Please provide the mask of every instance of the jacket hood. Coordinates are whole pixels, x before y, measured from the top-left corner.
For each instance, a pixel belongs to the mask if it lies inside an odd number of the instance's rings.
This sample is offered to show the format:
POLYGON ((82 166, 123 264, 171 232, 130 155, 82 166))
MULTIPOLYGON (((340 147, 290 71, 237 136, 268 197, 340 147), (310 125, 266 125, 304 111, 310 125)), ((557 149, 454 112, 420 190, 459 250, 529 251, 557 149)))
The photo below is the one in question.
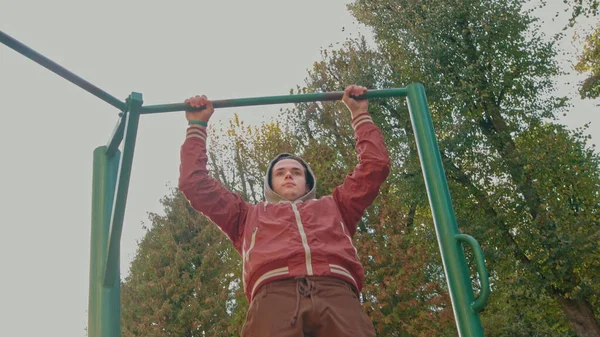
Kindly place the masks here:
POLYGON ((272 189, 271 180, 271 174, 274 166, 279 160, 288 158, 299 161, 304 167, 306 171, 306 179, 310 189, 306 194, 293 201, 304 201, 316 198, 316 179, 309 165, 301 157, 287 153, 278 154, 269 164, 264 181, 264 190, 265 200, 270 203, 288 202, 291 201, 278 194, 272 189))

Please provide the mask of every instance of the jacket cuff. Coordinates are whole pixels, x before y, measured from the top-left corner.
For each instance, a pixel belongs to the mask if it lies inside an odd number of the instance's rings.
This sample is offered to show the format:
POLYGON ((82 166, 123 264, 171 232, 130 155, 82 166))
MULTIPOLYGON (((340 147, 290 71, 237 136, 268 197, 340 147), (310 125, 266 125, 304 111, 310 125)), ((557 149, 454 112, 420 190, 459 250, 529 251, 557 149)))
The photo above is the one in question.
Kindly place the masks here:
POLYGON ((373 123, 372 119, 369 113, 368 112, 364 112, 359 114, 352 119, 352 128, 356 130, 357 126, 364 123, 373 123))
POLYGON ((186 139, 193 138, 199 138, 205 141, 206 142, 207 135, 205 127, 197 125, 190 125, 187 130, 186 133, 186 139))

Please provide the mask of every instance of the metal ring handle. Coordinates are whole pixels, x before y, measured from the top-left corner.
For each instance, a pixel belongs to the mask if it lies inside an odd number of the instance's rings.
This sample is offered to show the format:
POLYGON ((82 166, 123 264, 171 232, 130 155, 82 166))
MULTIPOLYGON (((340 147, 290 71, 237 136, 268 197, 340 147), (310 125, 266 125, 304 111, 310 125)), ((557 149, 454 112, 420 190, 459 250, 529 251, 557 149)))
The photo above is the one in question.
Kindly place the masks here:
POLYGON ((465 234, 458 234, 454 236, 457 241, 466 243, 470 246, 474 253, 476 265, 477 272, 481 283, 481 290, 479 296, 475 302, 471 304, 471 308, 476 312, 481 312, 487 303, 491 291, 490 288, 489 277, 485 266, 485 262, 482 249, 476 239, 469 235, 465 234))

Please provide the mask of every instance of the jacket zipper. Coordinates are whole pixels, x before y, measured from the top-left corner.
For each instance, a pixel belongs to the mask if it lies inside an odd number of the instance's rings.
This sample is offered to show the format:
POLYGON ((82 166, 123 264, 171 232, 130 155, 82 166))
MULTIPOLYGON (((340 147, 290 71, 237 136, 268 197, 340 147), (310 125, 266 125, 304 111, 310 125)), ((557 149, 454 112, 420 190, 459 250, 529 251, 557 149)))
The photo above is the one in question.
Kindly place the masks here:
POLYGON ((311 253, 310 248, 308 244, 306 235, 301 221, 300 214, 297 208, 295 203, 291 203, 295 215, 296 221, 301 238, 302 242, 305 252, 305 259, 307 271, 307 275, 313 275, 313 272, 311 258, 311 253))
POLYGON ((250 246, 246 252, 245 255, 245 261, 248 262, 249 258, 249 254, 250 252, 253 248, 255 244, 256 235, 258 230, 258 227, 255 227, 252 234, 250 246))

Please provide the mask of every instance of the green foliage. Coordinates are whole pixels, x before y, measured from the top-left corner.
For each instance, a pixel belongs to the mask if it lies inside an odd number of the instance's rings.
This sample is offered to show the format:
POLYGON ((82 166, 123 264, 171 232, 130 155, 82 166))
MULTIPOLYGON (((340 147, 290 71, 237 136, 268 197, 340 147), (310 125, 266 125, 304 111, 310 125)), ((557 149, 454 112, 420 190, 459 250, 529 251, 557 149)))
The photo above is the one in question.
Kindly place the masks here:
MULTIPOLYGON (((598 248, 600 211, 600 178, 598 169, 600 160, 594 152, 585 148, 586 138, 581 130, 572 133, 557 125, 545 124, 531 129, 517 140, 517 144, 529 155, 523 159, 525 174, 530 177, 533 188, 538 192, 541 213, 527 225, 516 227, 530 242, 527 253, 531 260, 537 263, 547 285, 567 298, 588 298, 600 292, 600 275, 598 271, 600 267, 600 252, 598 248)), ((523 210, 515 208, 513 213, 517 214, 523 210)))
MULTIPOLYGON (((379 1, 357 0, 349 8, 359 20, 373 29, 379 49, 390 68, 381 71, 390 74, 391 86, 404 86, 409 82, 417 81, 425 84, 443 161, 448 178, 460 227, 482 242, 496 291, 523 293, 525 289, 533 294, 532 298, 567 298, 576 294, 591 301, 598 293, 594 290, 583 296, 583 289, 588 289, 595 279, 589 273, 598 274, 598 251, 593 249, 597 244, 598 221, 595 217, 597 197, 592 193, 599 165, 592 152, 586 150, 578 135, 562 131, 554 124, 543 128, 545 122, 560 113, 566 102, 564 98, 553 96, 553 77, 559 74, 553 42, 548 42, 538 33, 536 17, 522 9, 522 1, 462 1, 442 0, 422 2, 409 0, 379 1), (574 168, 574 162, 585 162, 589 170, 567 182, 564 189, 550 189, 574 168), (586 200, 586 207, 568 211, 557 205, 567 200, 566 192, 586 200), (530 162, 546 149, 544 162, 530 162), (582 264, 588 268, 585 277, 580 275, 582 264), (534 139, 543 139, 547 137, 544 142, 536 143, 534 139), (547 206, 550 199, 553 207, 547 206)), ((409 179, 413 161, 401 161, 399 180, 409 179)), ((592 326, 598 326, 593 315, 585 317, 569 317, 569 322, 585 321, 592 326)), ((422 195, 409 193, 405 195, 408 204, 422 199, 422 195)), ((508 307, 517 313, 520 297, 510 300, 508 307)), ((568 329, 563 322, 552 325, 554 330, 568 329)), ((529 326, 533 335, 536 325, 523 322, 525 327, 529 326)), ((398 118, 395 125, 404 125, 406 120, 398 118)), ((552 311, 556 313, 560 301, 555 301, 552 311)), ((395 116, 395 109, 381 106, 395 116)), ((527 321, 533 317, 513 315, 527 321)), ((401 147, 411 150, 409 141, 401 147)), ((592 304, 593 311, 598 312, 598 304, 592 304)), ((510 316, 506 310, 497 314, 510 316)), ((415 154, 409 151, 408 159, 415 154)))
POLYGON ((536 294, 522 290, 516 293, 511 289, 502 289, 504 285, 500 284, 495 289, 493 294, 482 316, 483 323, 486 328, 486 335, 497 337, 574 337, 576 335, 570 331, 566 318, 561 310, 555 303, 554 299, 545 295, 540 296, 536 294))
POLYGON ((583 52, 578 58, 578 62, 575 66, 576 70, 581 73, 589 73, 588 77, 583 82, 579 91, 582 98, 596 98, 600 97, 600 26, 598 26, 591 34, 586 37, 583 52))
POLYGON ((239 320, 238 313, 244 311, 247 306, 240 289, 241 259, 222 233, 205 218, 193 210, 180 193, 174 192, 162 200, 165 210, 165 215, 150 214, 152 225, 139 245, 138 252, 131 266, 130 274, 125 280, 122 286, 122 336, 228 336, 239 333, 238 325, 232 327, 231 323, 239 320))
POLYGON ((571 17, 569 21, 569 25, 572 26, 576 23, 577 19, 582 16, 588 18, 598 16, 600 12, 600 1, 596 0, 563 0, 564 3, 568 5, 571 13, 571 17))

